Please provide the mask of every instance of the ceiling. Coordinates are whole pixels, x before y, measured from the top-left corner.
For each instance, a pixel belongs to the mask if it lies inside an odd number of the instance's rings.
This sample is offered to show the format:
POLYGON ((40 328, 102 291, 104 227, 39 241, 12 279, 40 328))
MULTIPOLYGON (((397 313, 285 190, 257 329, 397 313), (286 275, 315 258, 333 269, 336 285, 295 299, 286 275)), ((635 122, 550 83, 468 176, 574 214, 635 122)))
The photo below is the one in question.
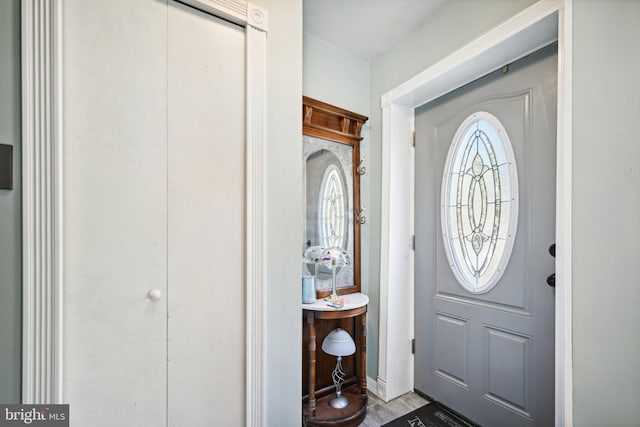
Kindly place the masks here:
POLYGON ((304 0, 304 32, 324 40, 345 50, 368 60, 377 56, 392 47, 412 33, 430 18, 434 12, 449 0, 304 0))

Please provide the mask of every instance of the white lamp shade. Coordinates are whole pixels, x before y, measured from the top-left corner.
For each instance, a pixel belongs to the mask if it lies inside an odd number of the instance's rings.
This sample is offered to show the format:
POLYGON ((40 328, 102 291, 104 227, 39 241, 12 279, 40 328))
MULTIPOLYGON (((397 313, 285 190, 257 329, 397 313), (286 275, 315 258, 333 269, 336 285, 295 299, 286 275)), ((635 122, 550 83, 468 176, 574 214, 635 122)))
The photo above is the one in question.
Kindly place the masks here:
POLYGON ((344 249, 337 247, 331 247, 323 250, 321 257, 321 261, 327 268, 331 269, 333 265, 340 268, 350 265, 350 259, 348 253, 344 249))
POLYGON ((329 333, 322 343, 322 350, 326 353, 335 356, 348 356, 355 353, 355 344, 351 336, 345 330, 338 328, 329 333))
POLYGON ((303 258, 303 262, 310 264, 320 261, 322 257, 324 249, 320 246, 311 246, 304 251, 303 258))

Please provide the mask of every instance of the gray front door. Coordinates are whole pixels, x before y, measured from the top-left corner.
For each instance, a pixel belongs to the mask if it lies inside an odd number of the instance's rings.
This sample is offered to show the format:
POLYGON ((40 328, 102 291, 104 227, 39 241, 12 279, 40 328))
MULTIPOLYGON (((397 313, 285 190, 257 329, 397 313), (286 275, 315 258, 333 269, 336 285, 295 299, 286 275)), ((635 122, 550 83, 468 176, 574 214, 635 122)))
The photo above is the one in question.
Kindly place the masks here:
POLYGON ((555 181, 557 46, 552 45, 442 97, 416 110, 415 189, 416 193, 415 388, 483 426, 553 426, 554 419, 554 289, 547 284, 547 277, 554 272, 554 260, 548 251, 555 237, 555 181))

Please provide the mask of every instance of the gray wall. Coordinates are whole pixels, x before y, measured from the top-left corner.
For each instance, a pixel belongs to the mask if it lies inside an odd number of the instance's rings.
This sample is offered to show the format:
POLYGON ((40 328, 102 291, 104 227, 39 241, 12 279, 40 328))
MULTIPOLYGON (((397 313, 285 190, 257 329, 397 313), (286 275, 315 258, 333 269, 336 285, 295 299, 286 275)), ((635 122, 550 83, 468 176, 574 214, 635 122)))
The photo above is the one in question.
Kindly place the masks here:
POLYGON ((369 228, 371 233, 369 251, 369 296, 371 301, 368 315, 370 324, 377 327, 370 327, 368 333, 367 364, 369 376, 375 378, 377 374, 378 354, 379 293, 380 231, 381 189, 381 118, 380 98, 385 93, 514 15, 535 2, 531 0, 451 0, 419 29, 392 49, 377 57, 371 63, 370 132, 369 136, 370 146, 370 187, 369 228))
POLYGON ((13 176, 14 190, 0 190, 0 377, 0 403, 19 403, 21 398, 21 253, 21 210, 20 155, 21 139, 20 96, 20 0, 0 0, 0 143, 14 145, 14 172, 13 176))
POLYGON ((640 217, 640 141, 637 130, 640 109, 640 0, 574 0, 573 45, 574 50, 573 77, 573 311, 574 426, 631 426, 640 423, 640 217))

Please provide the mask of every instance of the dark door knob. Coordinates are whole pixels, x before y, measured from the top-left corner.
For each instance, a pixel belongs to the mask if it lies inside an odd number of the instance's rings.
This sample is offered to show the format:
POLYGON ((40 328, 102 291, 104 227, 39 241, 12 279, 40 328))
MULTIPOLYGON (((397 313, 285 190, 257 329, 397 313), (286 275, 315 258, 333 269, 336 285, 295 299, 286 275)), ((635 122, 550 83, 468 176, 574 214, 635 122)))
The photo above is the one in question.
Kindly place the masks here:
MULTIPOLYGON (((546 281, 548 285, 555 288, 555 272, 547 277, 546 281)), ((556 244, 554 243, 555 244, 551 244, 548 250, 551 256, 555 258, 555 254, 556 244)))
POLYGON ((555 288, 555 272, 547 277, 546 281, 548 285, 555 288))

